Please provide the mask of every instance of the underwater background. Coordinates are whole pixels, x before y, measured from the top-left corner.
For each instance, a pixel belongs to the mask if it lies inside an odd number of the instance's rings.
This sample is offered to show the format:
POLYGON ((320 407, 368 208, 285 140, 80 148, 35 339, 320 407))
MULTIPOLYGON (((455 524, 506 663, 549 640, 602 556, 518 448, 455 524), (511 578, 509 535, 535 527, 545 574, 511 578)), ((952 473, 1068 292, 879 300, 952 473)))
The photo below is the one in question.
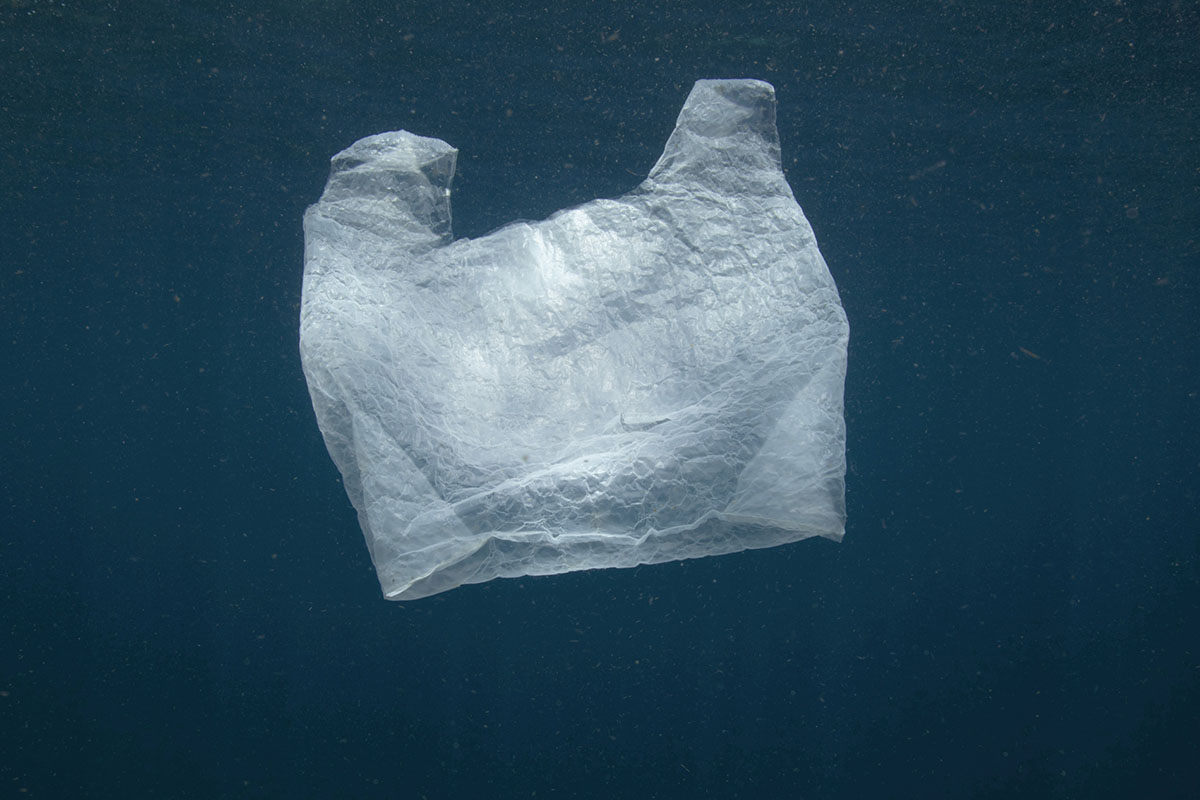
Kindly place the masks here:
POLYGON ((1200 782, 1200 325, 1200 8, 1191 2, 522 2, 6 2, 0 3, 0 569, 0 797, 305 797, 406 798, 1193 797, 1200 782), (837 283, 849 320, 847 536, 697 561, 485 583, 406 604, 383 601, 354 513, 316 427, 297 351, 304 209, 320 197, 332 155, 365 135, 404 128, 460 148, 453 203, 458 237, 633 189, 655 162, 695 79, 753 76, 775 85, 784 168, 837 283))

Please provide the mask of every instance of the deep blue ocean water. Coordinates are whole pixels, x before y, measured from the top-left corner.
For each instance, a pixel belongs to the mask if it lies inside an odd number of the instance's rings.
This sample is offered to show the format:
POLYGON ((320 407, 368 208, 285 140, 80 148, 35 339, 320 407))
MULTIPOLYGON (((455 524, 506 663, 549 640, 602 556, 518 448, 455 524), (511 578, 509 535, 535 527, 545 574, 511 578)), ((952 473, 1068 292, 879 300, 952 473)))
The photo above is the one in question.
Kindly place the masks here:
POLYGON ((1191 2, 557 2, 358 3, 304 0, 255 4, 7 0, 0 7, 0 667, 0 796, 29 797, 502 798, 1193 797, 1200 783, 1200 325, 1200 10, 1191 2), (305 208, 320 196, 332 154, 367 134, 404 127, 461 149, 454 199, 456 233, 467 237, 636 186, 656 159, 694 79, 755 76, 776 85, 784 165, 839 287, 851 325, 846 538, 661 566, 492 582, 401 605, 382 600, 356 520, 314 421, 296 347, 305 208))

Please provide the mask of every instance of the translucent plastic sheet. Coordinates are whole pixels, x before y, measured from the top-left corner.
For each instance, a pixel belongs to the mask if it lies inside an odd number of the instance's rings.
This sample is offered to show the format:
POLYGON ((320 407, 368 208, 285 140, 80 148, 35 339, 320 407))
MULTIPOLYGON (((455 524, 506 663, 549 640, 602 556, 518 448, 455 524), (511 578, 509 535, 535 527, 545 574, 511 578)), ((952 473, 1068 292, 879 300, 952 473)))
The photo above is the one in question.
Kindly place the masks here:
POLYGON ((642 185, 620 199, 589 202, 533 224, 515 223, 480 239, 451 241, 450 189, 457 151, 445 142, 400 131, 364 138, 335 157, 325 193, 305 216, 306 251, 300 334, 302 360, 319 425, 357 513, 386 597, 412 599, 495 578, 654 563, 773 546, 817 535, 840 540, 844 526, 844 384, 848 327, 835 287, 806 220, 781 172, 773 87, 758 80, 698 81, 658 162, 642 185))

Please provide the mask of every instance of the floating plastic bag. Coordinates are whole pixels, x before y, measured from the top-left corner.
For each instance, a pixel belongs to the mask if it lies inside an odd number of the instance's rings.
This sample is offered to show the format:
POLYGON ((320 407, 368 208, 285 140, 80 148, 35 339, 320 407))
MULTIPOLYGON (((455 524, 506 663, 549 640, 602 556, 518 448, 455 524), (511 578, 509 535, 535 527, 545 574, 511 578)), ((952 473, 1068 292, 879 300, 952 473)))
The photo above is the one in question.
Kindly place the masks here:
POLYGON ((302 361, 319 425, 357 513, 386 597, 408 600, 491 579, 655 563, 773 546, 817 535, 839 540, 845 527, 843 385, 849 332, 839 296, 807 222, 781 171, 773 87, 761 81, 725 80, 696 82, 662 156, 644 183, 622 198, 590 202, 536 223, 515 223, 480 239, 451 241, 450 187, 457 151, 444 142, 400 131, 365 138, 334 157, 326 192, 305 216, 306 252, 300 332, 302 361))

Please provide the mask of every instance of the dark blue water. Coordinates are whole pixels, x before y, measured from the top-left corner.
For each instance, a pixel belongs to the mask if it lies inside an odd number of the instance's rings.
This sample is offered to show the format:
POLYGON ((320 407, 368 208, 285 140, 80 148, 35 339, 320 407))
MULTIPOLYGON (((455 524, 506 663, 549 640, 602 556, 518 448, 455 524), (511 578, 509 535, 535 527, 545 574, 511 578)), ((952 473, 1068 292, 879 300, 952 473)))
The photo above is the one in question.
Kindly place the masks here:
POLYGON ((0 15, 0 790, 22 797, 786 798, 809 797, 1191 797, 1200 782, 1200 480, 1200 144, 1200 15, 1194 3, 806 3, 344 3, 10 2, 0 15), (332 154, 364 135, 403 127, 461 148, 454 221, 461 236, 635 187, 656 159, 692 82, 699 77, 759 77, 776 85, 785 168, 841 290, 852 331, 847 399, 849 521, 846 538, 657 567, 494 582, 403 605, 382 601, 354 515, 315 425, 296 351, 304 208, 320 195, 332 154))

